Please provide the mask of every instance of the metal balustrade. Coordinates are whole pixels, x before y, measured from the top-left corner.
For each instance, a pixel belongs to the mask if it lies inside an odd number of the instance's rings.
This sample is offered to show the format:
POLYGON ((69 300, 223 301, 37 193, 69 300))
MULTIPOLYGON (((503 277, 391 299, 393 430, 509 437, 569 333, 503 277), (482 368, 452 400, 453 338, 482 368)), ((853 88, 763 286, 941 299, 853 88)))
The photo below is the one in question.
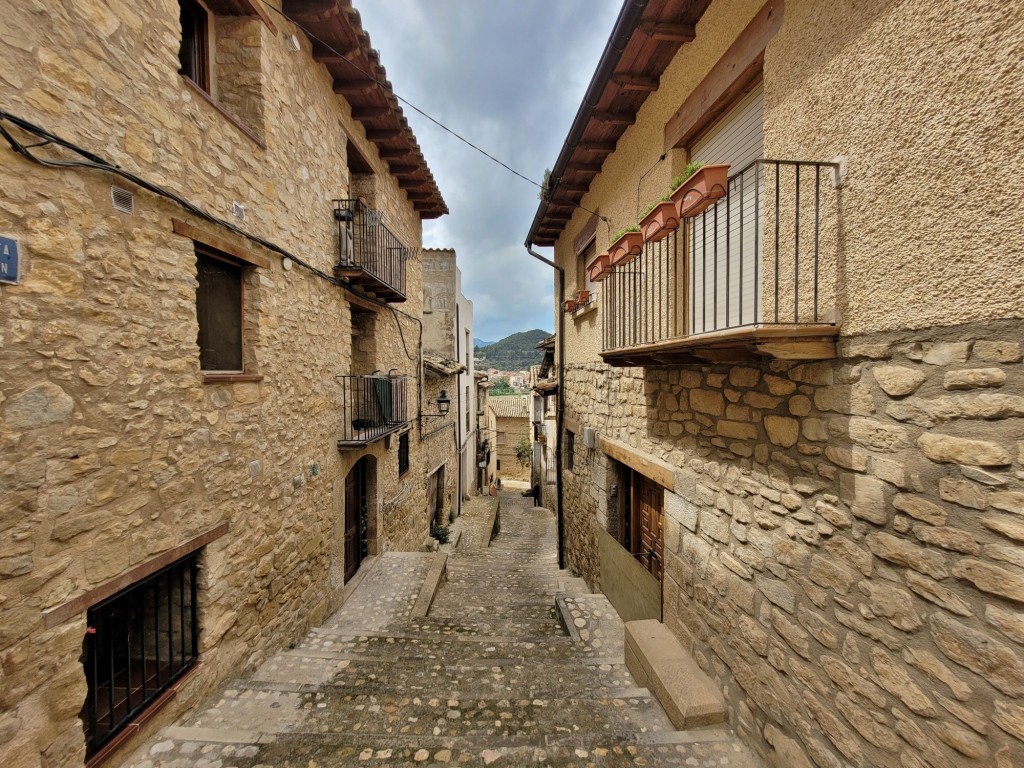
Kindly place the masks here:
POLYGON ((338 261, 334 268, 334 276, 345 279, 368 294, 387 302, 406 302, 406 262, 412 253, 383 222, 383 214, 367 207, 360 199, 339 199, 334 201, 335 206, 334 215, 337 226, 338 261))
POLYGON ((836 163, 760 159, 730 176, 726 195, 663 240, 646 244, 643 253, 630 263, 617 267, 604 283, 603 316, 603 352, 610 353, 675 341, 690 341, 736 329, 834 324, 837 268, 836 189, 831 179, 836 163))
POLYGON ((342 418, 342 434, 338 441, 338 448, 348 448, 361 447, 402 429, 408 424, 407 376, 373 375, 337 376, 342 386, 341 414, 342 418))

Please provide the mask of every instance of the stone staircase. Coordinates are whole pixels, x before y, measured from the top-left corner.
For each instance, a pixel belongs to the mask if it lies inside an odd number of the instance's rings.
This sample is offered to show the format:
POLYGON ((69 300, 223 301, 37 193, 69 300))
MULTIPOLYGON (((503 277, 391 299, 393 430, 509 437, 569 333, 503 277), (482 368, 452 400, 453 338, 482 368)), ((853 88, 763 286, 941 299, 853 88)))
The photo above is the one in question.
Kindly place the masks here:
POLYGON ((525 499, 509 494, 502 497, 501 533, 488 547, 489 510, 473 504, 461 517, 462 539, 447 561, 447 582, 440 588, 426 617, 416 616, 414 609, 434 553, 390 553, 381 557, 341 610, 309 633, 297 647, 280 652, 245 680, 234 680, 180 725, 163 729, 158 740, 140 750, 128 764, 142 768, 233 768, 439 765, 552 766, 623 765, 760 767, 760 763, 724 725, 677 732, 651 691, 637 686, 623 662, 623 625, 605 596, 590 594, 585 583, 558 570, 554 545, 554 519, 548 511, 531 508, 525 499))

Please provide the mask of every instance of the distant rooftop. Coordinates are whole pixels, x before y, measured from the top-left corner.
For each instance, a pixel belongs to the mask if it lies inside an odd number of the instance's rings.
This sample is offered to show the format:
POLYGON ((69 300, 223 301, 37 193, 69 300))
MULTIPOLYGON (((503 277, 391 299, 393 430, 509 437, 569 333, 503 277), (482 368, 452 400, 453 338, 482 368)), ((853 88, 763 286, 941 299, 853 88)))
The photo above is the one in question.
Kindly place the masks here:
POLYGON ((530 401, 531 399, 529 395, 516 395, 512 396, 492 396, 488 398, 488 404, 495 413, 498 418, 521 418, 528 419, 530 416, 530 401))

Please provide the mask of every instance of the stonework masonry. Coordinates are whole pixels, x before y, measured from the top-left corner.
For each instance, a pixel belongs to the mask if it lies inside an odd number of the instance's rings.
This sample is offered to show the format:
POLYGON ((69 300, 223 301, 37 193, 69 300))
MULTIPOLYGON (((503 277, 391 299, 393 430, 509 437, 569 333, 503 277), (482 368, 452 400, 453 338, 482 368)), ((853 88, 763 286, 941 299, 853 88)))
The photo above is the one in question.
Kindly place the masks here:
MULTIPOLYGON (((64 621, 45 622, 47 613, 81 599, 173 548, 226 524, 227 531, 200 551, 200 667, 141 732, 153 733, 225 679, 295 640, 339 604, 344 577, 345 478, 360 457, 370 458, 369 554, 421 548, 428 534, 424 477, 431 445, 411 435, 411 472, 398 478, 397 439, 339 453, 341 375, 353 372, 359 355, 372 357, 373 369, 408 374, 409 419, 415 429, 417 390, 416 320, 421 311, 421 219, 321 65, 301 32, 277 16, 274 29, 257 19, 216 19, 214 103, 178 74, 179 7, 163 0, 124 4, 89 1, 72 3, 1 3, 10 34, 0 41, 0 76, 7 109, 189 199, 216 216, 230 219, 233 201, 246 207, 242 226, 329 274, 337 256, 332 199, 362 193, 408 247, 406 302, 395 312, 356 300, 362 313, 373 312, 374 345, 361 346, 352 293, 151 193, 97 170, 44 168, 0 150, 0 234, 20 240, 23 281, 0 287, 0 717, 0 762, 21 766, 81 766, 85 749, 80 711, 87 692, 81 657, 87 604, 64 621), (245 272, 245 375, 232 380, 203 380, 197 344, 195 240, 250 256, 258 264, 245 272), (372 166, 373 176, 350 177, 346 161, 349 141, 372 166), (121 213, 110 206, 112 182, 134 193, 134 213, 121 213), (175 234, 173 219, 184 220, 197 235, 175 234), (285 38, 294 33, 302 42, 301 52, 290 51, 285 38)), ((68 159, 51 147, 37 153, 68 159)))
MULTIPOLYGON (((837 361, 649 370, 575 366, 567 373, 569 417, 676 467, 674 487, 666 489, 664 620, 728 694, 733 721, 751 740, 779 747, 795 739, 815 765, 1020 765, 1024 758, 1020 700, 1024 690, 1024 565, 1020 545, 1024 538, 1024 373, 1021 322, 1002 322, 845 339, 837 361), (646 414, 645 422, 630 415, 637 406, 646 414)), ((600 585, 595 533, 610 509, 606 462, 576 458, 574 473, 565 473, 568 564, 595 586, 600 585)))

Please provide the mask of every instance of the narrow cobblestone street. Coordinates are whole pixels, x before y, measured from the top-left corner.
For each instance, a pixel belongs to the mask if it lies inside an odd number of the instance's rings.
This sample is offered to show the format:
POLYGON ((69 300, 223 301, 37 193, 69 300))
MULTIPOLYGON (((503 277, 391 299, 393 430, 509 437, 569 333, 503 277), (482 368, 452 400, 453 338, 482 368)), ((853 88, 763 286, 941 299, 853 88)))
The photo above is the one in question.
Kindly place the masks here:
POLYGON ((501 531, 488 548, 489 515, 485 505, 471 504, 460 520, 461 538, 448 560, 448 578, 436 596, 427 617, 415 617, 414 608, 433 553, 389 553, 380 559, 343 607, 294 648, 278 653, 247 679, 232 681, 183 723, 165 729, 129 763, 138 768, 259 768, 264 766, 533 765, 567 766, 614 765, 750 767, 760 765, 726 727, 677 732, 650 691, 637 687, 623 662, 623 627, 604 596, 589 594, 585 583, 557 569, 554 517, 513 492, 501 498, 501 531), (558 617, 561 611, 572 626, 568 631, 558 617))

